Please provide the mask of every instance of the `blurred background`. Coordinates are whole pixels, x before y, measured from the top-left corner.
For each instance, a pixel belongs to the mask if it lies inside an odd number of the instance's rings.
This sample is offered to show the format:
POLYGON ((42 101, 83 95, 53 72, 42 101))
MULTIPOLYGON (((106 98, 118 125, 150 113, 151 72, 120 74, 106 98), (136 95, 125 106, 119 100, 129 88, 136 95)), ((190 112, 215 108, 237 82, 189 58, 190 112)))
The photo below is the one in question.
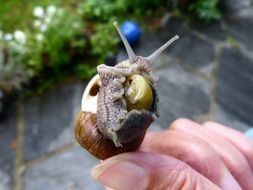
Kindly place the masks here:
POLYGON ((147 56, 176 34, 181 38, 158 57, 153 66, 153 71, 159 78, 158 90, 160 95, 160 105, 161 117, 151 125, 150 130, 165 130, 173 120, 182 117, 187 117, 199 122, 210 120, 220 122, 243 132, 253 126, 253 19, 253 0, 113 0, 29 0, 9 0, 0 2, 0 190, 45 190, 63 190, 104 189, 90 177, 90 168, 99 162, 76 144, 73 131, 77 115, 80 110, 82 94, 88 81, 96 72, 96 66, 103 63, 113 65, 127 58, 125 50, 112 23, 117 20, 137 55, 147 56))

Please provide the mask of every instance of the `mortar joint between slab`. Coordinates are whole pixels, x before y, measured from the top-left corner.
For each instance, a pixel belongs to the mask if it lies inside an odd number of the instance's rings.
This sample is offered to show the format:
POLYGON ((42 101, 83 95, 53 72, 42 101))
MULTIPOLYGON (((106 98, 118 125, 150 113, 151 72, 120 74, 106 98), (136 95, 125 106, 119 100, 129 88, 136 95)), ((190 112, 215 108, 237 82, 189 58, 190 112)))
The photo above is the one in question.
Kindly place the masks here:
POLYGON ((23 184, 24 181, 23 176, 25 171, 24 158, 24 139, 25 123, 24 114, 23 105, 20 100, 18 100, 16 105, 17 109, 17 125, 16 123, 17 131, 17 145, 15 161, 14 170, 14 190, 22 190, 24 189, 23 184))
POLYGON ((201 32, 197 31, 193 29, 191 29, 194 35, 198 38, 214 46, 218 46, 223 43, 225 42, 223 41, 217 40, 212 38, 201 32))
POLYGON ((211 80, 210 81, 210 111, 209 111, 211 119, 212 121, 215 117, 216 109, 216 98, 217 84, 219 71, 220 65, 220 60, 221 54, 224 48, 221 44, 220 46, 216 46, 215 50, 216 52, 214 65, 211 76, 212 76, 211 80))
POLYGON ((70 150, 77 147, 78 146, 77 143, 70 143, 72 144, 65 145, 52 151, 46 153, 33 159, 27 160, 25 162, 26 168, 29 168, 37 164, 41 163, 41 162, 50 158, 57 155, 61 154, 70 150))

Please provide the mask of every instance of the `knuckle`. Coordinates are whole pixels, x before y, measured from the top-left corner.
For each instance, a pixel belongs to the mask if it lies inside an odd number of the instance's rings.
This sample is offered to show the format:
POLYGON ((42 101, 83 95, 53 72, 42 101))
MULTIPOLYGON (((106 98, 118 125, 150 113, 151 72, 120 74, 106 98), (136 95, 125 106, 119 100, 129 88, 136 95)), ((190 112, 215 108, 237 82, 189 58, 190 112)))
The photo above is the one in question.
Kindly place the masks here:
POLYGON ((252 142, 248 142, 250 143, 245 144, 243 148, 244 151, 247 156, 249 156, 253 161, 253 143, 252 142))
POLYGON ((181 126, 183 126, 191 122, 192 121, 186 118, 180 118, 178 119, 177 119, 171 123, 170 128, 172 129, 176 129, 180 127, 181 126))
POLYGON ((248 170, 249 172, 249 168, 248 164, 247 164, 244 162, 236 161, 238 162, 234 162, 233 165, 233 170, 235 171, 231 171, 236 175, 236 177, 240 176, 244 176, 249 173, 248 170))
POLYGON ((230 157, 230 161, 227 164, 231 171, 236 177, 245 176, 249 175, 251 173, 249 165, 246 159, 242 155, 238 154, 238 155, 231 158, 230 157))
MULTIPOLYGON (((166 173, 168 175, 163 175, 166 176, 163 183, 156 184, 156 189, 180 189, 187 184, 188 184, 193 180, 190 180, 189 176, 191 176, 190 173, 192 172, 189 166, 185 164, 181 163, 176 164, 173 169, 168 173, 166 170, 162 171, 164 169, 161 169, 160 174, 166 173)), ((158 181, 159 183, 159 180, 158 181)))
POLYGON ((213 121, 207 121, 202 124, 204 127, 211 127, 209 128, 214 127, 222 128, 226 128, 228 127, 224 125, 213 121))
POLYGON ((184 156, 183 154, 182 156, 182 160, 189 165, 194 169, 206 177, 210 179, 215 181, 216 179, 217 174, 223 167, 223 163, 217 153, 205 142, 201 140, 199 140, 192 143, 188 145, 190 146, 186 147, 188 149, 184 156))
POLYGON ((252 168, 253 170, 253 143, 251 142, 247 142, 249 143, 245 143, 242 148, 244 156, 245 156, 249 164, 252 168))
POLYGON ((212 121, 207 121, 203 123, 203 126, 212 126, 218 124, 212 121))

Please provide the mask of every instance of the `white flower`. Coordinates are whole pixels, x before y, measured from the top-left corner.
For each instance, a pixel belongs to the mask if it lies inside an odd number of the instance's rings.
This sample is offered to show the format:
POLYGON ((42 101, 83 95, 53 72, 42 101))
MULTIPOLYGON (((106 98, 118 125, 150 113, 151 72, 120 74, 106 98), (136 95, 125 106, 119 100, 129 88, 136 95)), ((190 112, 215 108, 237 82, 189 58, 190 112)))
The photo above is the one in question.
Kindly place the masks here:
POLYGON ((40 27, 40 31, 43 32, 44 32, 48 29, 48 25, 44 23, 42 23, 40 27))
POLYGON ((36 35, 36 40, 38 41, 42 41, 44 38, 43 34, 40 33, 36 35))
POLYGON ((7 41, 9 41, 13 39, 13 35, 9 33, 7 33, 4 35, 4 39, 7 41))
POLYGON ((72 26, 74 27, 72 28, 80 28, 80 22, 74 22, 72 26))
POLYGON ((16 30, 14 33, 14 37, 17 42, 21 44, 25 44, 26 42, 26 37, 25 33, 19 30, 16 30))
POLYGON ((56 11, 56 6, 52 5, 49 5, 47 8, 47 13, 50 17, 54 15, 56 11))
POLYGON ((47 16, 45 19, 45 23, 49 24, 51 21, 52 20, 51 17, 47 16))
POLYGON ((9 44, 13 50, 17 53, 22 53, 26 50, 24 50, 24 46, 15 41, 11 41, 9 44))
POLYGON ((44 17, 44 9, 42 7, 38 6, 36 7, 35 7, 33 11, 33 15, 37 17, 42 18, 44 17))
POLYGON ((61 17, 64 15, 64 10, 60 8, 58 8, 57 14, 60 18, 61 17))
POLYGON ((34 23, 35 28, 36 27, 40 27, 42 23, 40 20, 35 20, 34 23))

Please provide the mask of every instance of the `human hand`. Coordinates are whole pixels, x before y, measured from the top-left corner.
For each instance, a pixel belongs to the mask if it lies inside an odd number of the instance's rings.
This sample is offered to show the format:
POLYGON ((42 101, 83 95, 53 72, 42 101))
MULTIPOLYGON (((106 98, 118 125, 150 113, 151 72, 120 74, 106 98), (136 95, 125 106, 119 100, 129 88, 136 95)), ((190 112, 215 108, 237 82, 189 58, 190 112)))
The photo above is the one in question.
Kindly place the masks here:
POLYGON ((117 190, 133 190, 137 189, 144 190, 154 189, 159 190, 194 190, 198 189, 213 190, 219 189, 230 190, 253 190, 253 141, 248 138, 239 132, 216 123, 209 122, 201 125, 186 119, 179 119, 172 124, 169 130, 162 132, 151 132, 147 133, 139 152, 121 154, 108 159, 103 162, 92 170, 92 175, 104 185, 117 190))

